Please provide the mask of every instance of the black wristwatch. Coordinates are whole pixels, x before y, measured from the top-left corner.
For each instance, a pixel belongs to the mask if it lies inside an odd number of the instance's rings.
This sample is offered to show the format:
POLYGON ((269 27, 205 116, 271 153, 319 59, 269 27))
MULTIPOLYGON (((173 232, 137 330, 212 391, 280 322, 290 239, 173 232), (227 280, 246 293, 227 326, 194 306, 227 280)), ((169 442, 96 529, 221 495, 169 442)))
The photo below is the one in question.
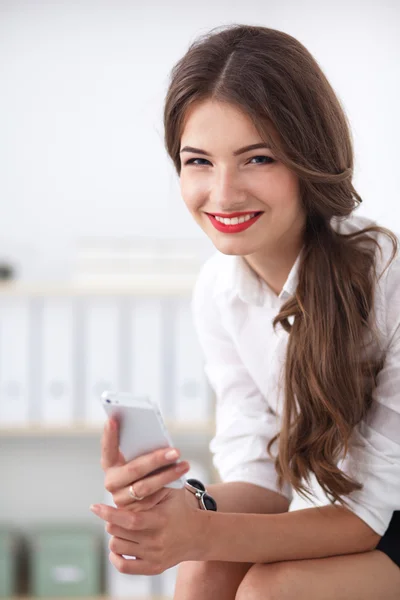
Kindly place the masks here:
POLYGON ((185 487, 196 496, 199 501, 200 508, 203 510, 208 510, 217 511, 217 504, 214 498, 208 494, 206 489, 204 485, 199 480, 192 478, 188 478, 185 483, 185 487))

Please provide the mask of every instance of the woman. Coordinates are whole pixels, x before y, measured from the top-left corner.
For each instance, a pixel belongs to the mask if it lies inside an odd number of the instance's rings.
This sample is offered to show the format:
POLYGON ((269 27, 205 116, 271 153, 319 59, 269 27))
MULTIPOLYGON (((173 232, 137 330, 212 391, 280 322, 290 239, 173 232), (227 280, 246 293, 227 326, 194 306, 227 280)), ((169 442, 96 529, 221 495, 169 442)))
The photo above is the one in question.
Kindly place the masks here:
POLYGON ((192 489, 172 490, 161 486, 178 477, 173 468, 144 479, 155 468, 167 463, 160 451, 126 464, 118 453, 118 434, 115 422, 104 430, 103 464, 107 486, 118 508, 100 506, 93 510, 106 521, 110 535, 110 559, 121 572, 154 574, 179 563, 175 600, 204 598, 235 599, 287 598, 337 600, 399 599, 400 595, 400 440, 400 265, 395 234, 353 214, 361 199, 352 185, 353 157, 351 138, 344 111, 316 61, 299 42, 286 33, 261 27, 231 26, 206 35, 195 42, 173 70, 165 105, 166 147, 179 175, 183 200, 194 218, 219 251, 202 268, 193 296, 194 318, 206 361, 206 371, 217 396, 217 430, 210 446, 223 483, 207 486, 219 509, 203 511, 192 489), (326 506, 288 512, 293 490, 307 497, 312 474, 328 498, 326 506), (137 556, 136 562, 124 559, 125 554, 137 556))

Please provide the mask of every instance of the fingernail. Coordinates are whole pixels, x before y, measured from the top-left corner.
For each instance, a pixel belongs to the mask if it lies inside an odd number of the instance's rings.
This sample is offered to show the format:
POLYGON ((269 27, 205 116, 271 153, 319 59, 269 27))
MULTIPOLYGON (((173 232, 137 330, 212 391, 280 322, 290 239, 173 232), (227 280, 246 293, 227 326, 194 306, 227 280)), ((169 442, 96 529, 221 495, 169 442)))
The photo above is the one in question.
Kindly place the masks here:
POLYGON ((170 450, 165 454, 165 458, 168 460, 172 459, 177 458, 179 454, 178 453, 176 450, 170 450))
POLYGON ((189 469, 189 465, 186 463, 180 463, 175 469, 176 472, 182 472, 189 469))
POLYGON ((90 510, 95 513, 97 514, 98 513, 100 509, 99 505, 93 504, 94 505, 90 505, 90 510))

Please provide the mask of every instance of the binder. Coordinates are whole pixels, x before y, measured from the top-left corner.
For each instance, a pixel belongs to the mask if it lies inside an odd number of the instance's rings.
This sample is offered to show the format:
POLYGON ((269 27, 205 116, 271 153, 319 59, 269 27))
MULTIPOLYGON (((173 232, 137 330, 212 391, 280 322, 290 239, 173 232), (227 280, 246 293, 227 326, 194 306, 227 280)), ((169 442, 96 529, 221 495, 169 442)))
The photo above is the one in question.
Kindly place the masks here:
POLYGON ((180 299, 176 301, 175 322, 175 336, 174 340, 175 354, 175 387, 174 398, 176 419, 181 422, 202 422, 211 419, 211 413, 212 393, 205 376, 203 356, 197 338, 193 322, 190 301, 186 299, 180 299))
POLYGON ((164 418, 167 411, 163 401, 162 329, 162 300, 158 298, 144 298, 133 301, 131 309, 131 343, 132 351, 130 361, 130 389, 134 394, 147 396, 160 407, 160 410, 164 418))
POLYGON ((83 338, 84 350, 83 354, 84 366, 84 420, 91 425, 104 425, 105 415, 100 400, 101 393, 106 390, 120 390, 121 357, 121 335, 120 306, 118 300, 114 297, 93 297, 87 299, 83 311, 83 338))
POLYGON ((15 297, 11 298, 3 297, 0 301, 0 427, 11 426, 27 426, 30 419, 30 346, 31 342, 30 329, 30 305, 28 299, 15 297))
POLYGON ((46 298, 43 305, 42 322, 42 371, 40 400, 42 421, 47 425, 71 425, 74 419, 74 311, 73 300, 66 298, 46 298))

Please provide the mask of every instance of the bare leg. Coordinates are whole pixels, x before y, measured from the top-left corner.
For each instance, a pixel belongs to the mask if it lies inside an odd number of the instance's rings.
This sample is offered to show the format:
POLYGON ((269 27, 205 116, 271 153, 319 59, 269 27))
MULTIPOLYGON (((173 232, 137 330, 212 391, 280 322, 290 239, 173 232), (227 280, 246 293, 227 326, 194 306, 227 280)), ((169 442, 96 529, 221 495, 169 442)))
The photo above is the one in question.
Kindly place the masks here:
POLYGON ((206 598, 218 598, 218 600, 235 600, 237 590, 247 572, 254 563, 241 563, 217 561, 197 562, 199 561, 187 561, 180 564, 178 568, 174 598, 174 600, 203 600, 206 598))
POLYGON ((389 557, 380 551, 375 550, 357 554, 341 555, 317 559, 301 560, 267 564, 255 564, 246 575, 239 588, 235 600, 294 600, 379 600, 400 600, 400 569, 389 557))

